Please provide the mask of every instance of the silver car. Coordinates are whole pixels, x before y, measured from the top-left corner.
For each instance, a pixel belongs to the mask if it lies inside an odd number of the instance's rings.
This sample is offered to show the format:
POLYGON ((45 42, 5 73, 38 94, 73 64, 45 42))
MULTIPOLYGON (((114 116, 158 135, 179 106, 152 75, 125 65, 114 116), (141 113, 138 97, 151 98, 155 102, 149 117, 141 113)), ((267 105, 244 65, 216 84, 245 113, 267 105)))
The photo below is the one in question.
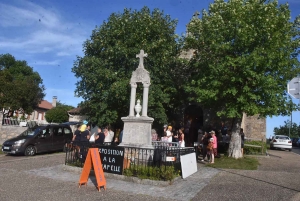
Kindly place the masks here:
POLYGON ((282 135, 274 135, 270 143, 270 149, 277 149, 275 148, 282 149, 286 149, 290 151, 292 150, 292 141, 288 136, 282 135))

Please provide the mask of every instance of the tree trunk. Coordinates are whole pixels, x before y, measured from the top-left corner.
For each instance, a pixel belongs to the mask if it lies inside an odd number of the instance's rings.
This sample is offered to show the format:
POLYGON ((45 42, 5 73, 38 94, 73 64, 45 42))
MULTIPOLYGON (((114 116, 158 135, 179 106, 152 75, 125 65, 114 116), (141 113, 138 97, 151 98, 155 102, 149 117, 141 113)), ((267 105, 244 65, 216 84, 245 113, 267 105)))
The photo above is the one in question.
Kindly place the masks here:
POLYGON ((241 126, 242 118, 234 118, 232 121, 231 131, 232 131, 229 147, 228 154, 229 157, 232 157, 236 159, 241 158, 242 158, 241 145, 241 141, 240 130, 241 126))

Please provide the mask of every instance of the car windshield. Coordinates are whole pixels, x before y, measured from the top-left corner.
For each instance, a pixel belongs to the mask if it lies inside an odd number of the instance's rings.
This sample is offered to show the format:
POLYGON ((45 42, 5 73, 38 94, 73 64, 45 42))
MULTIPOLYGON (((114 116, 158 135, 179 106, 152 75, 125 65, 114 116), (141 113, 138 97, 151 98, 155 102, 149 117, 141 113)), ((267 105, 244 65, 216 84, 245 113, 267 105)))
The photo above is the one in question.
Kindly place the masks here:
POLYGON ((28 129, 24 131, 24 132, 19 135, 21 136, 34 136, 40 132, 41 129, 42 131, 42 127, 35 127, 37 128, 28 129))

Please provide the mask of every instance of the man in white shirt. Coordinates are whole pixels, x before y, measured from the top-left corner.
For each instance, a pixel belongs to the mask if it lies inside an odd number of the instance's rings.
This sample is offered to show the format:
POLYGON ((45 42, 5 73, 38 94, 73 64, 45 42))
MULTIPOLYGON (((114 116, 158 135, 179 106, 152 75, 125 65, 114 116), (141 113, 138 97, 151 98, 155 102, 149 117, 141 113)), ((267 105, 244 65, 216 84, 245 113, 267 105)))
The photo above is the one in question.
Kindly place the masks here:
POLYGON ((111 128, 110 126, 107 127, 108 131, 109 141, 112 142, 114 137, 114 133, 111 128))
POLYGON ((168 126, 168 128, 166 132, 167 134, 168 142, 172 142, 172 137, 173 135, 171 131, 172 131, 172 126, 168 126))

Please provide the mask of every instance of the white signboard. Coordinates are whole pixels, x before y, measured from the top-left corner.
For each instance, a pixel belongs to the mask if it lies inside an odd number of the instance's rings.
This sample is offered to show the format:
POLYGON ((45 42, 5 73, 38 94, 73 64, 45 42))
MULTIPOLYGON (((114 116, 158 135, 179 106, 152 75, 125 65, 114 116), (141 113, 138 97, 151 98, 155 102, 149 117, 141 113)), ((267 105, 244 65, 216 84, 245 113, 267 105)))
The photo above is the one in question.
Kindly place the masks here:
POLYGON ((197 166, 196 157, 195 153, 191 153, 189 154, 185 154, 187 155, 180 156, 181 165, 182 177, 183 179, 197 172, 197 166))
POLYGON ((290 94, 293 98, 298 99, 300 98, 300 78, 298 77, 293 78, 288 84, 287 87, 288 94, 290 94))

